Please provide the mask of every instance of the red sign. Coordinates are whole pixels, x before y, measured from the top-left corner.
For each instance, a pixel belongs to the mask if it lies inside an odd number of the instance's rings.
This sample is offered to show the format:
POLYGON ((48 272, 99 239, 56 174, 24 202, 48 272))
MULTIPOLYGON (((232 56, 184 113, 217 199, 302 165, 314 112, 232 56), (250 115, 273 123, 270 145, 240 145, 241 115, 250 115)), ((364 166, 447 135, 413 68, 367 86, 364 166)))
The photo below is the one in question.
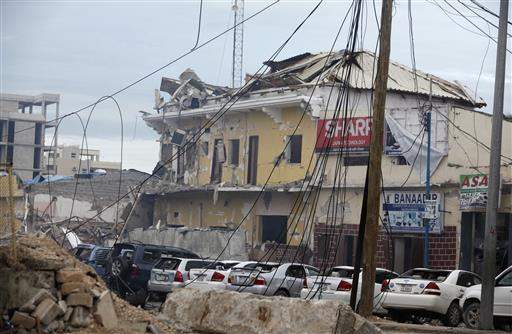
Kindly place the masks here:
POLYGON ((351 117, 353 118, 330 120, 319 120, 317 124, 317 140, 315 148, 317 150, 328 149, 328 150, 357 151, 369 151, 371 130, 371 125, 372 121, 370 117, 351 117))

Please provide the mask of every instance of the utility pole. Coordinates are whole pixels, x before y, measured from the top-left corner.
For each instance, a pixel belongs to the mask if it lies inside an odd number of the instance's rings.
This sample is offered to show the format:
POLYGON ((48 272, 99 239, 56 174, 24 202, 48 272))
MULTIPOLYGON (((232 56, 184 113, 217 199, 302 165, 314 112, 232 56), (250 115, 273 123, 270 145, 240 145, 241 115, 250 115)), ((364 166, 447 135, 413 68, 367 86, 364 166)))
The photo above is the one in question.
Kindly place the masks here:
POLYGON ((506 60, 507 26, 509 0, 500 0, 499 26, 496 61, 492 127, 491 138, 491 148, 489 178, 488 199, 486 213, 484 248, 484 255, 482 289, 480 313, 480 328, 487 330, 493 329, 493 311, 496 265, 496 218, 499 205, 500 177, 502 130, 506 60))
POLYGON ((366 317, 372 315, 374 294, 376 262, 375 264, 377 236, 379 228, 381 185, 381 165, 383 146, 384 119, 387 89, 387 84, 389 67, 390 45, 392 17, 392 0, 383 0, 382 5, 380 31, 379 40, 379 51, 375 87, 373 94, 373 109, 369 164, 366 228, 364 239, 363 262, 363 273, 361 299, 359 309, 359 314, 366 317))
MULTIPOLYGON (((430 169, 431 147, 431 123, 432 101, 432 78, 430 78, 429 83, 430 88, 429 93, 429 107, 428 111, 425 116, 425 126, 427 133, 427 151, 426 174, 426 192, 429 203, 431 199, 430 192, 431 194, 430 183, 430 169)), ((423 221, 424 225, 424 247, 423 266, 428 269, 429 266, 429 237, 430 221, 430 217, 424 217, 423 221)), ((427 211, 424 212, 427 213, 427 211)))

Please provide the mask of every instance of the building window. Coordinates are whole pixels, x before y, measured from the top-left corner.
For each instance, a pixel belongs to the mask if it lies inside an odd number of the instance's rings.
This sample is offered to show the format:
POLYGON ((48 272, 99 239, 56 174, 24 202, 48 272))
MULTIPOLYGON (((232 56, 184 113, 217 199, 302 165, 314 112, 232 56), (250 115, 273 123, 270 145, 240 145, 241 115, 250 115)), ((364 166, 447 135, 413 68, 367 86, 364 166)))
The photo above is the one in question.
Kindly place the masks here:
POLYGON ((288 136, 288 139, 289 143, 286 149, 285 156, 288 163, 301 163, 302 140, 302 135, 291 135, 293 136, 288 136))
POLYGON ((212 164, 211 179, 211 183, 217 183, 221 182, 222 178, 222 166, 225 161, 225 150, 224 146, 223 139, 215 139, 214 144, 213 159, 212 164))
POLYGON ((238 139, 231 139, 233 140, 229 140, 229 159, 228 163, 231 165, 237 166, 239 163, 239 154, 240 140, 238 139))
POLYGON ((8 122, 4 120, 0 120, 0 142, 6 142, 7 140, 7 138, 4 138, 4 134, 5 132, 4 127, 5 127, 7 123, 8 122))
POLYGON ((347 156, 343 157, 343 162, 344 166, 367 166, 369 161, 369 156, 365 155, 363 156, 347 156))
POLYGON ((36 169, 40 169, 41 165, 41 149, 40 147, 36 147, 35 149, 34 147, 34 155, 33 168, 36 169))
POLYGON ((41 123, 37 123, 35 126, 35 145, 41 145, 42 141, 42 125, 41 123))
POLYGON ((209 152, 209 142, 207 141, 203 142, 201 142, 201 146, 203 154, 206 156, 208 156, 209 152))
POLYGON ((287 230, 288 216, 261 216, 261 239, 262 243, 269 242, 275 242, 281 244, 286 244, 287 238, 287 230))
POLYGON ((15 122, 13 121, 9 121, 8 124, 8 129, 7 142, 10 143, 14 143, 15 129, 15 122))
POLYGON ((71 158, 76 159, 77 158, 77 154, 75 153, 71 153, 71 158))

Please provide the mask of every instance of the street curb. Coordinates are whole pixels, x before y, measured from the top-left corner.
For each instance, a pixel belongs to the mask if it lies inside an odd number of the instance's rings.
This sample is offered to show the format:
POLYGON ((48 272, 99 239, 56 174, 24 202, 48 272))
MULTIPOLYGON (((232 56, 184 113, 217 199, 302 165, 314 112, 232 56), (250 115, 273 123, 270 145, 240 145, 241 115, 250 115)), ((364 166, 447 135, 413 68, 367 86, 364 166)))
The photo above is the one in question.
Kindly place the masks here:
POLYGON ((374 321, 373 324, 380 328, 383 332, 390 331, 410 333, 426 333, 449 334, 507 334, 506 332, 500 331, 488 331, 474 330, 462 327, 458 327, 450 328, 452 327, 433 326, 425 325, 407 324, 390 322, 386 322, 374 321))

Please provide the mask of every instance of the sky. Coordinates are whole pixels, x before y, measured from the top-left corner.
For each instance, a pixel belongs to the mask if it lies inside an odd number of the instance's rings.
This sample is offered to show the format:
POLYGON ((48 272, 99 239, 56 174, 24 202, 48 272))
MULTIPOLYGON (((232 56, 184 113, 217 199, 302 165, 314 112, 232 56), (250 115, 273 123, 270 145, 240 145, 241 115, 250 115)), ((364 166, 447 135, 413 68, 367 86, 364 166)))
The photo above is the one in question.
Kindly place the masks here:
MULTIPOLYGON (((104 95, 112 93, 167 63, 191 49, 196 42, 199 0, 108 1, 48 1, 0 0, 0 92, 5 93, 32 94, 56 93, 61 95, 61 115, 70 113, 94 102, 104 95)), ((470 21, 492 36, 497 37, 497 30, 455 0, 411 0, 416 65, 418 69, 450 80, 457 80, 470 88, 488 104, 484 112, 492 112, 496 44, 458 14, 457 10, 466 15, 470 21)), ((187 68, 193 68, 204 82, 229 86, 231 72, 232 32, 218 39, 116 96, 121 110, 124 137, 123 167, 151 172, 158 159, 158 135, 141 120, 139 110, 153 112, 154 89, 159 87, 161 76, 176 77, 187 68)), ((269 58, 318 2, 314 1, 282 1, 244 24, 244 72, 253 73, 269 58)), ((326 0, 276 58, 283 59, 300 53, 328 51, 341 21, 352 1, 330 1, 326 0)), ((101 160, 117 161, 121 160, 121 124, 118 109, 111 100, 97 105, 91 116, 87 132, 88 147, 101 150, 101 160)), ((411 67, 411 55, 407 0, 395 0, 390 59, 411 67)), ((231 1, 217 0, 204 0, 200 41, 205 41, 233 24, 231 1)), ((63 119, 59 132, 59 144, 81 144, 83 132, 79 119, 74 116, 63 119)), ((373 2, 365 0, 365 17, 363 49, 374 50, 377 36, 373 2)), ((512 67, 508 53, 506 79, 505 113, 511 115, 512 67)), ((245 1, 245 17, 272 3, 267 0, 245 1)), ((479 0, 495 13, 499 11, 499 1, 479 0)), ((343 49, 347 39, 345 28, 335 49, 343 49)), ((84 122, 90 113, 90 109, 79 112, 84 122)), ((376 11, 380 17, 380 1, 375 1, 376 11)), ((486 16, 496 26, 497 18, 486 16)), ((512 51, 512 39, 508 38, 508 46, 512 51)), ((512 35, 512 26, 508 30, 512 35)))

